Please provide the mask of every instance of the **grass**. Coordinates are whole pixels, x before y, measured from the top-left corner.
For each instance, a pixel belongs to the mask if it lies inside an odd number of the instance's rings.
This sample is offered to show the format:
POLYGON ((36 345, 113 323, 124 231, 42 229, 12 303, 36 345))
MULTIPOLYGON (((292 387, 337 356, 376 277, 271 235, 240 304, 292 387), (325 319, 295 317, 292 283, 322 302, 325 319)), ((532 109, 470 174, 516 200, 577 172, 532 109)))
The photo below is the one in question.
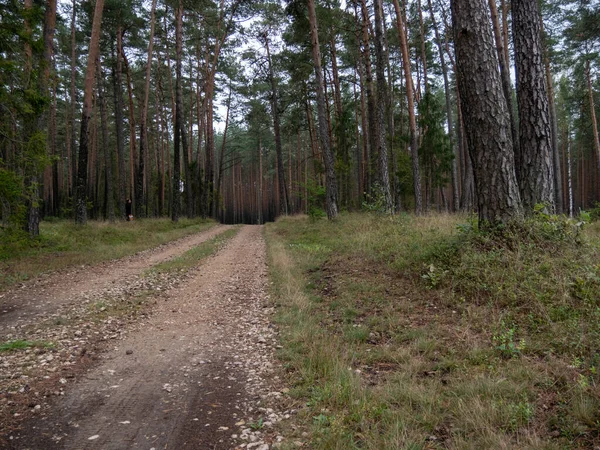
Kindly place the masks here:
POLYGON ((92 264, 125 256, 195 233, 205 230, 215 225, 214 221, 182 219, 176 224, 167 219, 146 219, 112 224, 105 222, 90 222, 82 227, 69 221, 41 222, 40 237, 34 240, 24 238, 18 234, 6 235, 0 230, 0 290, 8 287, 13 284, 39 275, 50 270, 56 270, 75 265, 92 264))
POLYGON ((0 353, 5 352, 9 352, 14 351, 36 347, 47 348, 52 347, 52 344, 22 340, 16 340, 12 341, 5 342, 0 344, 0 353))
POLYGON ((232 238, 238 233, 240 227, 235 227, 225 231, 214 238, 199 245, 189 250, 180 256, 154 266, 150 269, 147 270, 150 272, 168 272, 184 270, 194 266, 201 260, 215 253, 221 248, 232 238))
POLYGON ((311 431, 311 447, 322 449, 479 449, 483 448, 524 449, 592 448, 600 444, 600 223, 591 224, 581 233, 570 223, 546 217, 500 235, 474 231, 469 217, 442 215, 420 217, 349 214, 332 223, 299 217, 283 219, 267 226, 271 275, 283 341, 279 356, 288 371, 292 397, 305 406, 298 415, 302 426, 311 431))

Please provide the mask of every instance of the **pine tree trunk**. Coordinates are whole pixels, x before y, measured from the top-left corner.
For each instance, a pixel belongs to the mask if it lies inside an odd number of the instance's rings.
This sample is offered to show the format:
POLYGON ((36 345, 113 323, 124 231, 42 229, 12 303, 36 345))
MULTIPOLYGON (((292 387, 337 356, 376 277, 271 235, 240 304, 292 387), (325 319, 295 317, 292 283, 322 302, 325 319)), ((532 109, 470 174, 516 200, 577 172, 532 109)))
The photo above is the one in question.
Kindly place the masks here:
POLYGON ((181 136, 183 127, 181 122, 182 114, 180 102, 181 98, 182 69, 181 65, 182 47, 183 1, 179 0, 178 6, 175 11, 176 17, 176 84, 175 89, 176 93, 174 137, 174 151, 172 199, 172 212, 171 216, 173 222, 178 222, 180 213, 180 174, 181 136))
POLYGON ((599 188, 599 191, 596 198, 600 201, 600 140, 596 115, 594 98, 591 77, 590 62, 588 59, 586 62, 586 76, 588 91, 590 110, 594 143, 594 149, 596 157, 597 167, 597 176, 599 188))
POLYGON ((115 65, 112 72, 113 80, 113 97, 115 112, 115 124, 116 144, 118 176, 118 202, 121 219, 126 217, 125 207, 127 194, 127 180, 123 130, 123 101, 122 78, 122 41, 123 33, 121 25, 117 26, 116 43, 115 65))
POLYGON ((504 39, 501 32, 497 7, 496 0, 488 0, 491 13, 492 23, 498 56, 499 66, 503 90, 507 104, 511 122, 511 132, 513 144, 513 149, 515 156, 515 168, 517 179, 519 181, 522 164, 522 156, 520 146, 518 121, 515 112, 512 86, 510 76, 509 60, 507 58, 507 53, 504 48, 504 39))
POLYGON ((368 125, 368 139, 369 149, 365 163, 365 170, 367 174, 367 181, 366 189, 368 194, 372 194, 373 182, 373 156, 377 151, 376 136, 378 132, 377 128, 376 109, 376 99, 374 91, 374 87, 372 69, 372 62, 370 46, 369 29, 370 22, 368 8, 367 10, 366 0, 361 0, 362 28, 363 59, 365 70, 365 82, 367 101, 368 125))
POLYGON ((390 186, 387 145, 386 135, 387 131, 386 109, 387 95, 387 83, 385 77, 385 67, 383 39, 383 30, 382 21, 383 19, 382 0, 374 0, 375 18, 375 41, 376 63, 377 93, 377 115, 378 131, 376 135, 376 148, 378 159, 378 169, 386 213, 393 213, 393 201, 390 186))
POLYGON ((480 224, 484 226, 492 226, 499 223, 505 223, 522 218, 523 212, 514 169, 514 157, 510 132, 510 120, 499 74, 497 54, 494 48, 492 32, 484 0, 454 0, 452 4, 454 38, 457 63, 457 79, 461 97, 462 109, 469 150, 473 162, 480 224))
POLYGON ((282 149, 280 125, 280 120, 278 96, 276 81, 271 58, 269 43, 269 38, 266 31, 264 35, 265 47, 267 52, 268 68, 271 87, 271 106, 273 119, 278 178, 280 203, 279 201, 279 213, 285 215, 290 214, 290 206, 289 195, 286 188, 285 172, 284 171, 282 149))
POLYGON ((104 151, 105 161, 105 173, 106 195, 106 211, 107 217, 110 222, 115 222, 114 195, 113 189, 114 187, 114 182, 112 172, 112 167, 113 165, 111 147, 109 144, 108 135, 108 127, 107 110, 104 89, 104 77, 99 58, 98 57, 96 64, 97 69, 98 97, 98 102, 100 103, 102 138, 102 143, 104 151))
MULTIPOLYGON (((554 182, 554 195, 557 214, 562 214, 564 210, 563 193, 563 186, 561 162, 558 139, 558 127, 554 95, 554 91, 552 75, 550 67, 550 59, 548 53, 548 49, 544 41, 544 65, 548 96, 548 102, 551 127, 551 135, 554 182)), ((540 23, 542 36, 542 40, 545 41, 545 35, 543 19, 540 11, 540 23)))
POLYGON ((319 134, 326 175, 326 209, 327 215, 330 220, 335 219, 338 213, 337 197, 338 199, 337 183, 334 165, 334 159, 330 144, 326 113, 325 96, 323 90, 323 74, 321 64, 321 56, 318 33, 318 28, 314 0, 307 0, 308 5, 313 62, 315 71, 317 90, 317 101, 319 125, 319 134))
POLYGON ((421 186, 421 180, 419 162, 419 154, 416 118, 414 100, 414 93, 410 63, 410 57, 402 12, 399 5, 398 0, 393 0, 394 6, 396 13, 396 23, 400 41, 400 45, 402 56, 404 73, 406 82, 406 92, 408 108, 410 135, 410 141, 412 164, 414 193, 415 197, 415 212, 418 216, 423 212, 421 186))
POLYGON ((458 161, 459 156, 453 121, 451 95, 447 65, 437 22, 432 6, 431 0, 428 0, 428 6, 432 21, 437 46, 439 55, 444 83, 447 123, 450 140, 454 157, 452 163, 452 179, 453 201, 453 211, 456 212, 459 208, 459 198, 458 161))
POLYGON ((156 4, 157 0, 153 0, 151 9, 150 32, 147 55, 147 61, 145 73, 145 82, 143 102, 140 113, 140 128, 139 151, 139 162, 135 185, 136 213, 139 217, 145 216, 144 212, 147 199, 144 193, 144 185, 146 156, 148 152, 148 138, 147 133, 148 109, 150 90, 151 71, 152 65, 152 57, 154 41, 156 4))
POLYGON ((76 190, 78 169, 77 171, 77 154, 76 150, 77 146, 76 125, 76 106, 77 102, 76 93, 77 61, 76 25, 76 9, 77 1, 73 0, 72 5, 71 30, 71 56, 70 67, 71 71, 70 88, 70 102, 71 146, 70 171, 71 184, 69 185, 70 193, 74 198, 76 190))
POLYGON ((520 183, 523 205, 527 213, 531 213, 537 204, 544 204, 550 212, 555 210, 551 129, 546 82, 542 57, 541 35, 538 5, 538 0, 512 0, 513 33, 515 53, 517 88, 520 122, 520 144, 522 161, 520 183))
POLYGON ((95 65, 99 49, 100 28, 101 26, 104 0, 96 0, 93 19, 91 39, 89 47, 88 58, 84 88, 84 94, 80 138, 77 185, 76 202, 76 223, 83 224, 87 223, 87 201, 86 194, 88 186, 87 170, 88 162, 89 129, 92 110, 93 92, 95 77, 95 65))

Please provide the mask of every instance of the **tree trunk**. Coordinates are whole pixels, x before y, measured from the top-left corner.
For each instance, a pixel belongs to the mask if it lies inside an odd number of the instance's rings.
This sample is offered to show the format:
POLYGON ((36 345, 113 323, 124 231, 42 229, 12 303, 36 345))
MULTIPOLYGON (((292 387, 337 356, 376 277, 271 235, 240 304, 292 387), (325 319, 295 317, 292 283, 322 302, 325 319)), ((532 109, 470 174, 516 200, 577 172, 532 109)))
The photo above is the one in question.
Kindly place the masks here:
POLYGON ((551 135, 554 182, 554 195, 557 214, 562 214, 564 210, 563 193, 563 184, 562 177, 561 160, 558 142, 558 128, 555 103, 553 81, 550 66, 550 60, 547 46, 545 42, 545 34, 542 16, 540 11, 540 22, 544 54, 544 65, 548 97, 548 102, 551 127, 551 135))
POLYGON ((372 62, 370 46, 369 29, 369 12, 366 4, 366 0, 361 0, 362 28, 363 59, 365 70, 365 82, 367 100, 368 126, 367 132, 369 148, 366 156, 365 165, 365 170, 367 174, 367 178, 366 189, 368 194, 372 194, 373 180, 373 170, 372 163, 373 155, 377 150, 376 137, 377 133, 376 106, 376 100, 374 91, 372 69, 372 62))
POLYGON ((108 124, 106 103, 104 91, 104 77, 99 58, 97 58, 96 67, 97 67, 98 101, 100 103, 102 138, 102 143, 104 151, 105 161, 106 204, 106 212, 108 220, 112 223, 115 222, 114 195, 113 191, 114 183, 112 172, 112 167, 113 163, 112 158, 112 153, 108 138, 108 124))
POLYGON ((145 84, 143 101, 140 113, 140 129, 139 152, 139 162, 135 186, 136 210, 136 214, 140 217, 144 216, 144 207, 146 200, 144 193, 144 184, 146 156, 148 152, 147 120, 149 99, 152 62, 152 57, 154 41, 156 4, 157 0, 153 0, 151 9, 150 32, 147 55, 147 63, 145 73, 145 84))
POLYGON ((70 172, 71 184, 69 185, 70 195, 75 195, 77 180, 77 154, 76 150, 77 146, 76 125, 76 106, 77 102, 76 93, 77 61, 76 25, 76 9, 77 1, 73 0, 72 5, 71 30, 71 56, 70 67, 71 71, 70 88, 70 101, 71 145, 70 172))
POLYGON ((497 55, 494 49, 492 32, 484 0, 454 0, 452 4, 454 38, 457 62, 457 79, 461 97, 462 109, 469 150, 473 162, 480 224, 484 226, 492 226, 522 218, 523 212, 514 169, 514 157, 510 132, 510 120, 501 84, 497 55))
POLYGON ((323 74, 321 64, 321 56, 318 33, 318 28, 314 0, 307 0, 308 5, 313 62, 315 70, 316 82, 316 89, 319 125, 319 134, 326 174, 326 209, 327 215, 330 220, 335 219, 338 213, 337 197, 338 199, 337 183, 334 165, 334 159, 330 144, 327 121, 326 112, 325 98, 323 90, 323 74))
POLYGON ((396 13, 396 23, 400 41, 400 46, 406 83, 406 91, 408 110, 410 134, 410 141, 412 164, 414 192, 415 198, 415 214, 420 215, 423 209, 422 204, 421 182, 419 162, 419 154, 416 118, 414 100, 414 93, 409 53, 402 12, 399 5, 398 0, 393 0, 394 6, 396 13))
POLYGON ((537 204, 544 204, 550 212, 555 210, 552 154, 551 127, 546 82, 542 57, 541 35, 538 5, 538 0, 512 0, 513 34, 515 53, 517 88, 520 122, 520 144, 522 161, 520 183, 523 205, 527 213, 531 213, 537 204))
POLYGON ((387 85, 385 77, 385 64, 383 40, 383 28, 382 23, 383 17, 382 0, 374 0, 375 18, 375 41, 376 63, 377 93, 377 115, 378 131, 376 135, 376 148, 378 155, 379 175, 386 213, 393 213, 393 201, 390 186, 386 132, 387 132, 386 119, 387 85))
POLYGON ((175 118, 174 135, 174 154, 173 175, 172 212, 171 216, 173 222, 178 222, 180 211, 180 170, 181 136, 183 128, 181 121, 182 117, 181 104, 180 106, 181 97, 182 69, 181 64, 182 42, 183 6, 182 0, 179 0, 178 6, 175 11, 176 17, 176 85, 175 89, 176 93, 175 118))
POLYGON ((92 26, 91 40, 89 47, 87 67, 85 77, 83 107, 82 113, 80 139, 76 201, 76 222, 84 225, 87 221, 87 201, 86 194, 88 186, 87 170, 88 160, 89 128, 92 110, 93 92, 95 77, 95 65, 99 49, 99 42, 104 0, 96 0, 92 26))
POLYGON ((118 202, 121 219, 126 217, 125 207, 127 192, 127 181, 123 129, 123 102, 122 79, 122 39, 123 35, 122 26, 119 24, 116 37, 117 44, 115 59, 115 66, 112 73, 113 77, 113 96, 115 112, 115 126, 118 175, 118 202))
POLYGON ((598 181, 599 191, 597 194, 597 199, 600 199, 600 140, 597 121, 595 108, 595 104, 592 85, 591 76, 590 63, 589 58, 586 62, 586 76, 590 108, 590 112, 592 124, 593 137, 594 141, 594 149, 596 156, 598 181))
POLYGON ((453 212, 458 211, 460 205, 459 200, 458 159, 459 157, 453 121, 451 95, 447 66, 442 43, 436 18, 432 6, 431 0, 428 0, 428 5, 431 17, 440 59, 444 84, 448 132, 452 148, 454 158, 452 162, 452 176, 453 198, 453 212))
POLYGON ((289 196, 286 187, 285 173, 284 171, 282 150, 280 126, 280 121, 278 95, 276 81, 274 73, 270 51, 268 34, 266 32, 263 36, 267 53, 269 76, 271 87, 271 103, 274 128, 276 155, 280 202, 279 213, 285 215, 290 214, 290 205, 289 196))
POLYGON ((504 49, 504 39, 501 32, 497 7, 496 0, 488 0, 491 13, 492 23, 498 56, 500 73, 501 77, 503 90, 506 100, 511 122, 511 132, 513 144, 513 149, 515 156, 515 170, 518 181, 520 178, 520 173, 522 165, 522 155, 520 146, 518 121, 514 109, 512 83, 511 85, 509 60, 507 58, 508 53, 504 49))

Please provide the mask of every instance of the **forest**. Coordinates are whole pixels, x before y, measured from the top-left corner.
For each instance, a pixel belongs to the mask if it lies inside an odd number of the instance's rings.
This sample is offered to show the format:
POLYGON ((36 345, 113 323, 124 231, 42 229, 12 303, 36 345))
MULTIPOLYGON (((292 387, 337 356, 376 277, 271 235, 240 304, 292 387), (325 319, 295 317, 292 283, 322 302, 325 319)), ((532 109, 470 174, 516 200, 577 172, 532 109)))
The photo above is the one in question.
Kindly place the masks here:
POLYGON ((300 213, 333 218, 340 211, 366 209, 388 212, 479 211, 481 220, 502 221, 513 216, 505 207, 520 215, 542 205, 553 212, 571 215, 594 208, 600 199, 600 145, 598 133, 600 14, 598 2, 579 0, 449 2, 445 0, 267 1, 229 0, 209 1, 72 1, 4 0, 0 12, 0 187, 2 233, 38 235, 40 220, 59 217, 77 221, 123 219, 126 200, 131 197, 135 217, 213 217, 228 223, 263 223, 281 215, 300 213))

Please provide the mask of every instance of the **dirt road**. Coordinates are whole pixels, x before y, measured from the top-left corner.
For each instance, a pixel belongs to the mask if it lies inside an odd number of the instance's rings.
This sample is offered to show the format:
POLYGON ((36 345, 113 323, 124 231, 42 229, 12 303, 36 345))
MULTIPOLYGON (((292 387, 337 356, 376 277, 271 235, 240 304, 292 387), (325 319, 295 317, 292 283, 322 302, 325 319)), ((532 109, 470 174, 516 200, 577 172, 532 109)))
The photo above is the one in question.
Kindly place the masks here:
MULTIPOLYGON (((284 410, 284 395, 275 387, 281 384, 274 370, 275 331, 269 321, 272 310, 268 305, 265 246, 260 226, 245 226, 223 249, 194 269, 185 282, 162 293, 150 315, 127 333, 119 335, 80 378, 57 380, 65 386, 64 392, 45 403, 33 406, 32 417, 24 422, 21 429, 9 432, 4 441, 8 449, 230 449, 240 445, 249 449, 267 450, 284 439, 274 431, 275 424, 288 418, 293 411, 284 410)), ((90 289, 101 290, 166 257, 165 252, 114 264, 121 269, 95 274, 90 289)), ((207 239, 219 230, 213 230, 181 243, 178 251, 171 249, 169 255, 177 254, 182 248, 207 239)), ((30 307, 35 308, 35 298, 30 298, 30 307)))
POLYGON ((62 308, 90 295, 117 283, 126 284, 135 276, 155 265, 180 255, 193 247, 214 237, 229 227, 223 226, 216 226, 204 232, 189 236, 158 247, 151 249, 114 261, 110 261, 91 267, 77 267, 48 275, 16 287, 0 295, 0 338, 27 326, 45 316, 50 312, 55 313, 62 308))

